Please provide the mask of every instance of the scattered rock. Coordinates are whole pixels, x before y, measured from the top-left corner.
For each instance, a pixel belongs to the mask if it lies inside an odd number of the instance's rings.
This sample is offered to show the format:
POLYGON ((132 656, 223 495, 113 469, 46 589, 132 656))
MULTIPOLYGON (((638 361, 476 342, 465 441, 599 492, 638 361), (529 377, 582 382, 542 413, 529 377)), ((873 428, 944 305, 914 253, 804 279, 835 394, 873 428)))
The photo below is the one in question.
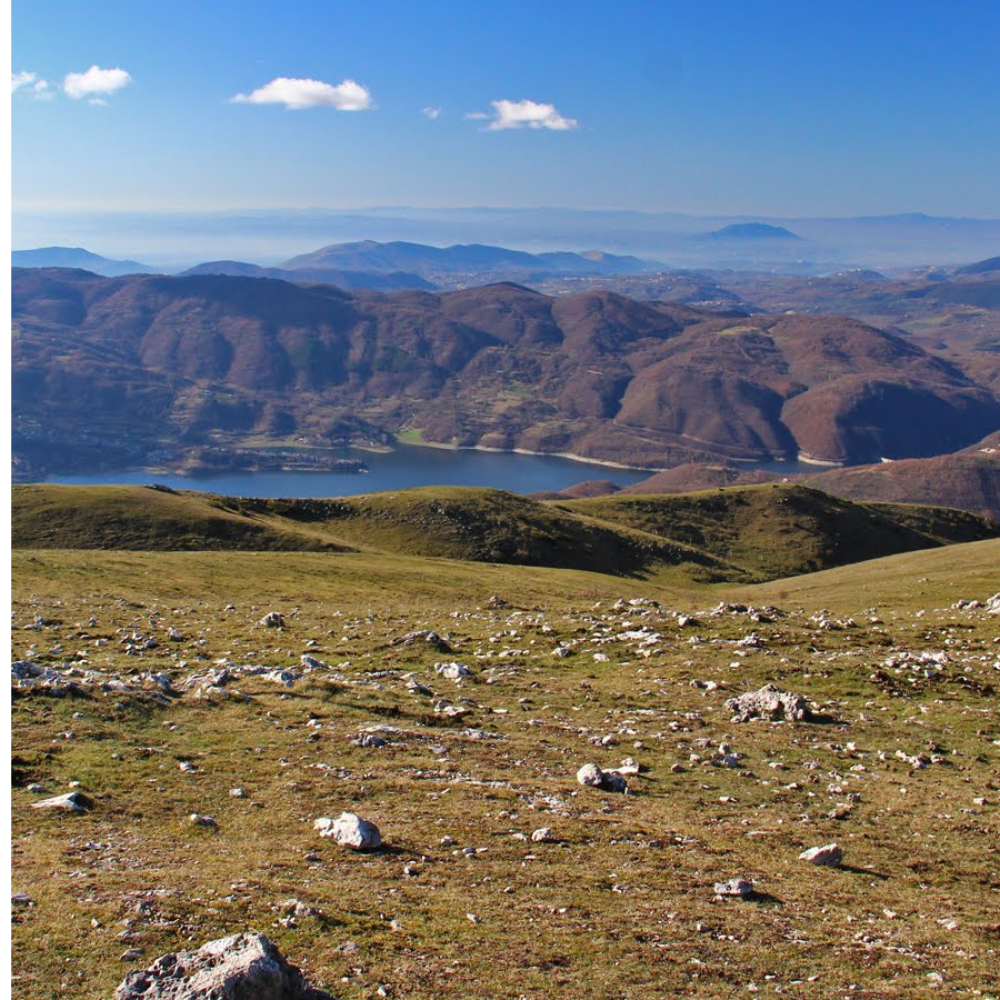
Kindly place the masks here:
POLYGON ((374 824, 352 813, 344 812, 337 819, 321 818, 314 821, 314 828, 319 831, 321 837, 332 837, 339 845, 360 851, 377 849, 382 843, 380 832, 374 824))
POLYGON ((279 628, 284 628, 284 619, 282 613, 275 611, 270 611, 260 620, 259 624, 266 627, 279 628))
POLYGON ((824 846, 811 848, 799 854, 799 859, 815 865, 834 867, 839 867, 843 859, 843 851, 835 842, 824 846))
POLYGON ((454 661, 445 663, 435 663, 434 667, 435 673, 449 680, 458 681, 463 678, 469 676, 470 672, 466 665, 454 661))
POLYGON ((94 803, 90 798, 82 793, 75 791, 33 803, 32 808, 40 809, 45 808, 57 809, 73 813, 81 813, 93 809, 94 803))
POLYGON ((604 771, 595 764, 585 764, 577 771, 577 780, 581 785, 600 788, 605 791, 626 794, 628 790, 628 785, 623 775, 618 771, 614 770, 604 771))
POLYGON ((733 721, 745 722, 758 718, 773 720, 804 721, 810 718, 808 704, 805 698, 799 695, 782 691, 773 684, 767 684, 758 690, 727 700, 725 704, 726 708, 733 712, 733 721))
POLYGON ((389 745, 389 741, 376 733, 368 731, 362 731, 356 738, 351 741, 355 746, 363 748, 380 748, 389 745))
POLYGON ((242 933, 210 942, 195 952, 182 951, 161 956, 147 970, 130 972, 116 990, 113 1000, 252 1000, 334 1000, 329 994, 309 986, 298 969, 287 962, 275 946, 262 934, 242 933))
POLYGON ((392 646, 401 645, 412 645, 416 643, 423 642, 427 643, 433 646, 441 652, 453 652, 452 648, 449 643, 433 630, 417 630, 408 633, 392 641, 392 646))
POLYGON ((714 889, 716 896, 723 897, 734 897, 745 898, 754 894, 754 889, 753 885, 750 881, 740 878, 732 878, 724 882, 716 883, 714 889))
POLYGON ((551 828, 546 827, 535 830, 531 836, 531 841, 538 843, 549 843, 554 841, 555 839, 553 832, 551 828))

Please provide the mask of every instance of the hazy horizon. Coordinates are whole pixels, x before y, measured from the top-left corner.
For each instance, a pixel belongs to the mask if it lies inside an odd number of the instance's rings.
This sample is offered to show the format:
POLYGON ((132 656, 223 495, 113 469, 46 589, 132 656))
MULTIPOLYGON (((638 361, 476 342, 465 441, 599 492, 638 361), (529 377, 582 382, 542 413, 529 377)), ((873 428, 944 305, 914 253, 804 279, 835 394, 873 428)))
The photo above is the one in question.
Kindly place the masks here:
POLYGON ((12 203, 16 212, 256 210, 280 205, 283 211, 342 204, 344 211, 371 212, 371 206, 566 206, 571 209, 757 218, 849 218, 923 212, 935 217, 1000 217, 1000 148, 994 111, 1000 100, 995 40, 1000 34, 1000 7, 978 3, 819 3, 804 5, 712 0, 697 4, 643 5, 614 12, 592 0, 534 5, 516 0, 491 8, 443 2, 430 8, 390 0, 353 7, 303 0, 288 11, 218 0, 210 6, 188 0, 136 9, 125 0, 75 6, 40 0, 12 8, 12 203))

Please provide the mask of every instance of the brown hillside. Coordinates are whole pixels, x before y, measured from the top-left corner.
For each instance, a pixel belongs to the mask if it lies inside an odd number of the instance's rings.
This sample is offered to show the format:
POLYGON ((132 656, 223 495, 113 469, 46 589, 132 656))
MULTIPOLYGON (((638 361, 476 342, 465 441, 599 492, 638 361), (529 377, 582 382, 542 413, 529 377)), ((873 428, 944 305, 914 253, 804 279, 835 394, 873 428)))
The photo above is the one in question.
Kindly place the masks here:
POLYGON ((220 276, 99 278, 78 270, 15 270, 12 287, 15 448, 41 455, 94 440, 141 450, 161 445, 276 433, 323 444, 348 414, 391 432, 417 429, 428 441, 573 453, 627 464, 663 467, 694 460, 788 458, 802 452, 827 460, 851 462, 930 455, 961 448, 1000 426, 1000 401, 952 364, 884 331, 839 317, 725 316, 598 291, 553 299, 511 283, 442 294, 357 292, 264 279, 220 276))

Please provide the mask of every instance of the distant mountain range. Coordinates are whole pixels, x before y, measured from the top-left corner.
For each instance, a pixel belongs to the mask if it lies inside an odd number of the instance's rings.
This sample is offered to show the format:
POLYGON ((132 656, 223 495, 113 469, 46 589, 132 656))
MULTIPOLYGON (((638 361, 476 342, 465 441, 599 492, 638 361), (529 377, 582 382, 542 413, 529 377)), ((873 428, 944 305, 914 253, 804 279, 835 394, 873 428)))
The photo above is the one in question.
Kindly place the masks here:
POLYGON ((13 245, 25 247, 52 244, 99 245, 108 256, 147 259, 172 272, 205 260, 248 260, 270 265, 302 253, 302 248, 362 241, 405 241, 437 247, 474 244, 510 247, 533 253, 595 246, 617 255, 630 255, 683 268, 746 268, 802 274, 827 274, 846 268, 885 269, 933 265, 960 265, 1000 253, 1000 219, 938 218, 921 213, 845 218, 694 215, 623 210, 531 209, 479 207, 428 209, 396 206, 359 209, 258 209, 192 212, 12 214, 13 245), (706 233, 748 224, 787 229, 803 239, 704 239, 706 233))
POLYGON ((327 284, 348 289, 363 289, 389 291, 408 289, 434 290, 437 286, 419 275, 395 270, 387 271, 346 270, 341 268, 324 266, 292 268, 280 267, 264 267, 240 261, 216 261, 203 263, 182 272, 180 276, 216 275, 275 279, 294 282, 327 284))
MULTIPOLYGON (((205 262, 180 272, 182 276, 218 275, 281 279, 287 281, 331 284, 342 288, 384 290, 449 288, 507 280, 530 280, 553 275, 586 277, 643 273, 665 268, 658 262, 594 251, 579 253, 561 251, 535 254, 493 246, 474 244, 440 248, 416 243, 398 242, 381 243, 369 241, 329 245, 269 268, 236 259, 205 262)), ((158 273, 152 268, 133 261, 113 261, 80 248, 53 247, 12 252, 12 266, 41 268, 50 267, 80 268, 106 277, 135 273, 158 273)))
POLYGON ((664 265, 630 256, 619 256, 598 251, 582 253, 564 252, 549 252, 537 254, 478 244, 450 246, 442 248, 400 241, 385 243, 370 241, 330 245, 311 253, 294 257, 279 266, 284 269, 319 268, 340 268, 370 271, 409 271, 424 275, 433 274, 514 274, 525 275, 535 273, 619 274, 663 269, 664 265))
POLYGON ((286 440, 291 434, 319 445, 344 439, 344 428, 360 420, 384 433, 407 430, 431 442, 560 453, 653 468, 714 459, 789 459, 803 454, 820 461, 850 463, 935 455, 965 447, 1000 426, 1000 400, 955 363, 885 331, 842 317, 707 312, 676 304, 635 301, 603 290, 552 298, 510 283, 436 294, 417 291, 383 294, 254 278, 213 276, 100 278, 81 271, 16 269, 12 274, 14 451, 37 462, 97 449, 98 453, 254 437, 286 440))
POLYGON ((108 277, 142 273, 156 273, 156 269, 133 260, 113 260, 93 253, 82 248, 54 246, 27 250, 11 251, 12 267, 37 268, 60 267, 65 268, 77 268, 108 277))
POLYGON ((783 227, 760 223, 744 223, 742 224, 731 224, 707 234, 709 239, 730 240, 802 240, 802 237, 783 227))

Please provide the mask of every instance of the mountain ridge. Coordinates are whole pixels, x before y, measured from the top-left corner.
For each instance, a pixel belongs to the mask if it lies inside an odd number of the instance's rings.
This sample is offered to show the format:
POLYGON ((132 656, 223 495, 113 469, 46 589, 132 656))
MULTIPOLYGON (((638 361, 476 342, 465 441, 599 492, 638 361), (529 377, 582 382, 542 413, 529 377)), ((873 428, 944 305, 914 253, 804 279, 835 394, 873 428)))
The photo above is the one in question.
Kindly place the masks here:
POLYGON ((804 453, 826 461, 853 463, 945 453, 970 444, 1000 426, 1000 401, 951 362, 893 334, 846 318, 707 312, 682 305, 640 301, 598 290, 554 299, 511 282, 453 292, 349 292, 326 285, 298 285, 270 278, 134 276, 107 280, 78 271, 14 270, 12 284, 15 435, 21 445, 44 429, 47 441, 78 441, 81 432, 197 442, 221 435, 253 435, 285 439, 291 433, 321 444, 341 418, 351 413, 391 433, 413 429, 429 442, 570 454, 656 469, 697 458, 788 459, 804 453))

